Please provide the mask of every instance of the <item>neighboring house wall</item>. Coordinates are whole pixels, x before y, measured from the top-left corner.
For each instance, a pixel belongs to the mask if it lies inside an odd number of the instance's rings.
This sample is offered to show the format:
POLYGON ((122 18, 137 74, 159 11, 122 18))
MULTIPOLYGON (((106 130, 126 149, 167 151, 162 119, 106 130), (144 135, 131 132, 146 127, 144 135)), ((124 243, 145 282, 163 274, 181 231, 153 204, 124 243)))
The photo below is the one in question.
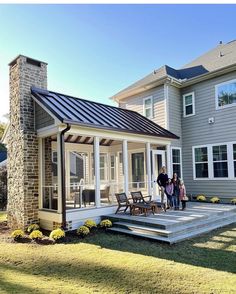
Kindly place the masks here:
POLYGON ((236 105, 228 108, 216 110, 215 97, 215 85, 234 79, 236 79, 236 72, 223 76, 199 83, 195 85, 182 89, 182 94, 193 92, 195 93, 195 115, 188 117, 182 117, 182 124, 183 168, 183 174, 188 193, 196 194, 203 193, 207 195, 217 194, 215 196, 228 196, 230 197, 235 196, 236 186, 236 180, 221 180, 217 179, 211 180, 206 179, 202 180, 193 180, 193 158, 192 146, 204 145, 205 144, 224 143, 236 141, 236 105), (208 118, 214 117, 215 122, 212 124, 208 124, 208 118))
POLYGON ((132 96, 123 100, 122 101, 119 106, 123 108, 124 108, 138 112, 143 115, 144 114, 143 99, 149 96, 153 96, 153 116, 152 120, 164 128, 166 128, 166 106, 165 104, 164 85, 154 88, 156 89, 149 90, 144 93, 132 96))
POLYGON ((35 125, 36 129, 38 129, 46 127, 54 124, 54 119, 40 106, 35 102, 35 125))

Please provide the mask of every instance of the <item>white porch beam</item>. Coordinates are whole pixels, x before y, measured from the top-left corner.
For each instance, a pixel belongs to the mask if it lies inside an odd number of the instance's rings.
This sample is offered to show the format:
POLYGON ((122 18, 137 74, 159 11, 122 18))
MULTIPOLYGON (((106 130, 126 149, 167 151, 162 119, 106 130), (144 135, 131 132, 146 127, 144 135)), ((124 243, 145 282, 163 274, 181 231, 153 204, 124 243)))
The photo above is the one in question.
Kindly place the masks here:
POLYGON ((94 137, 94 167, 95 185, 95 201, 96 207, 100 207, 100 152, 99 137, 95 136, 97 137, 94 137))
POLYGON ((58 185, 57 189, 58 195, 58 213, 62 213, 62 185, 61 178, 62 180, 61 169, 61 164, 62 160, 61 156, 60 141, 60 133, 57 133, 57 173, 58 185))
POLYGON ((152 193, 152 183, 151 166, 151 151, 150 144, 148 141, 146 144, 146 168, 147 172, 148 190, 148 195, 151 195, 152 193))
POLYGON ((124 182, 124 190, 127 196, 128 196, 129 190, 129 181, 128 176, 129 178, 128 169, 128 145, 127 140, 123 140, 123 166, 124 182))
POLYGON ((166 146, 166 154, 167 164, 166 169, 167 167, 167 173, 169 176, 170 177, 171 177, 172 169, 171 164, 172 166, 171 153, 171 146, 172 145, 168 144, 166 146))

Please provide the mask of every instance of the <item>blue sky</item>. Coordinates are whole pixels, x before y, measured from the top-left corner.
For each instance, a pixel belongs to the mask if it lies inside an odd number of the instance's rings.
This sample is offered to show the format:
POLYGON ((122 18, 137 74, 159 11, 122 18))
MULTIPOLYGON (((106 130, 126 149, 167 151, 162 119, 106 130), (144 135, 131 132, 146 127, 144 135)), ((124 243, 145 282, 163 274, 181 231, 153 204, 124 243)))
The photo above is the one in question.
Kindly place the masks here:
POLYGON ((5 5, 1 4, 0 9, 0 93, 1 100, 0 119, 8 110, 8 63, 19 53, 48 62, 48 83, 49 89, 105 103, 113 104, 108 98, 120 90, 164 64, 177 68, 217 45, 220 40, 227 42, 236 38, 235 24, 236 6, 232 5, 96 5, 5 5))

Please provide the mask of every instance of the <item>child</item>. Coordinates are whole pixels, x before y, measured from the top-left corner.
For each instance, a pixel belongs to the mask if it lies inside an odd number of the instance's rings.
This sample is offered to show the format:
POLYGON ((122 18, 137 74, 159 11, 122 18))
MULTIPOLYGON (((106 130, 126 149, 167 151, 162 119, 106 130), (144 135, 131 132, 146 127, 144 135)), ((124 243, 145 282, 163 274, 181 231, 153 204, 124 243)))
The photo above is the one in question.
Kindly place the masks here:
POLYGON ((182 206, 182 210, 185 210, 186 208, 187 197, 186 194, 186 190, 183 180, 180 180, 179 189, 179 198, 181 201, 182 206))
POLYGON ((174 187, 172 182, 170 178, 169 178, 167 182, 166 181, 165 193, 167 197, 167 208, 170 208, 171 210, 172 206, 172 201, 173 189, 174 187))

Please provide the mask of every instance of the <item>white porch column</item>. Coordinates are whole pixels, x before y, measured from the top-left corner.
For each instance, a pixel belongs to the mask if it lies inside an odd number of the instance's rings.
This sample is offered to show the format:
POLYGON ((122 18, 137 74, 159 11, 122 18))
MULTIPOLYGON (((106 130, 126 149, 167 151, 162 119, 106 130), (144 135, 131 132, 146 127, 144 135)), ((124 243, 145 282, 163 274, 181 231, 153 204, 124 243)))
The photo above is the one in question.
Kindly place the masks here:
POLYGON ((57 136, 57 171, 58 185, 57 189, 58 195, 58 213, 62 213, 62 185, 61 178, 62 180, 61 169, 61 164, 62 160, 61 156, 60 141, 60 133, 58 133, 57 136))
POLYGON ((148 195, 151 195, 152 193, 152 183, 151 166, 151 151, 150 144, 148 141, 146 144, 146 162, 147 176, 148 184, 147 182, 148 186, 148 195))
POLYGON ((95 136, 97 137, 94 137, 94 167, 95 185, 95 201, 96 207, 100 207, 100 152, 99 137, 95 136))
POLYGON ((42 209, 43 207, 43 179, 44 161, 44 149, 43 138, 39 138, 39 209, 42 209))
POLYGON ((169 144, 167 145, 166 146, 166 152, 167 164, 166 169, 167 167, 167 173, 169 177, 172 177, 171 172, 172 174, 171 161, 172 161, 171 158, 171 145, 169 144))
POLYGON ((128 145, 127 140, 123 140, 123 166, 124 182, 124 190, 128 198, 129 188, 129 178, 128 171, 129 173, 128 168, 128 145))

